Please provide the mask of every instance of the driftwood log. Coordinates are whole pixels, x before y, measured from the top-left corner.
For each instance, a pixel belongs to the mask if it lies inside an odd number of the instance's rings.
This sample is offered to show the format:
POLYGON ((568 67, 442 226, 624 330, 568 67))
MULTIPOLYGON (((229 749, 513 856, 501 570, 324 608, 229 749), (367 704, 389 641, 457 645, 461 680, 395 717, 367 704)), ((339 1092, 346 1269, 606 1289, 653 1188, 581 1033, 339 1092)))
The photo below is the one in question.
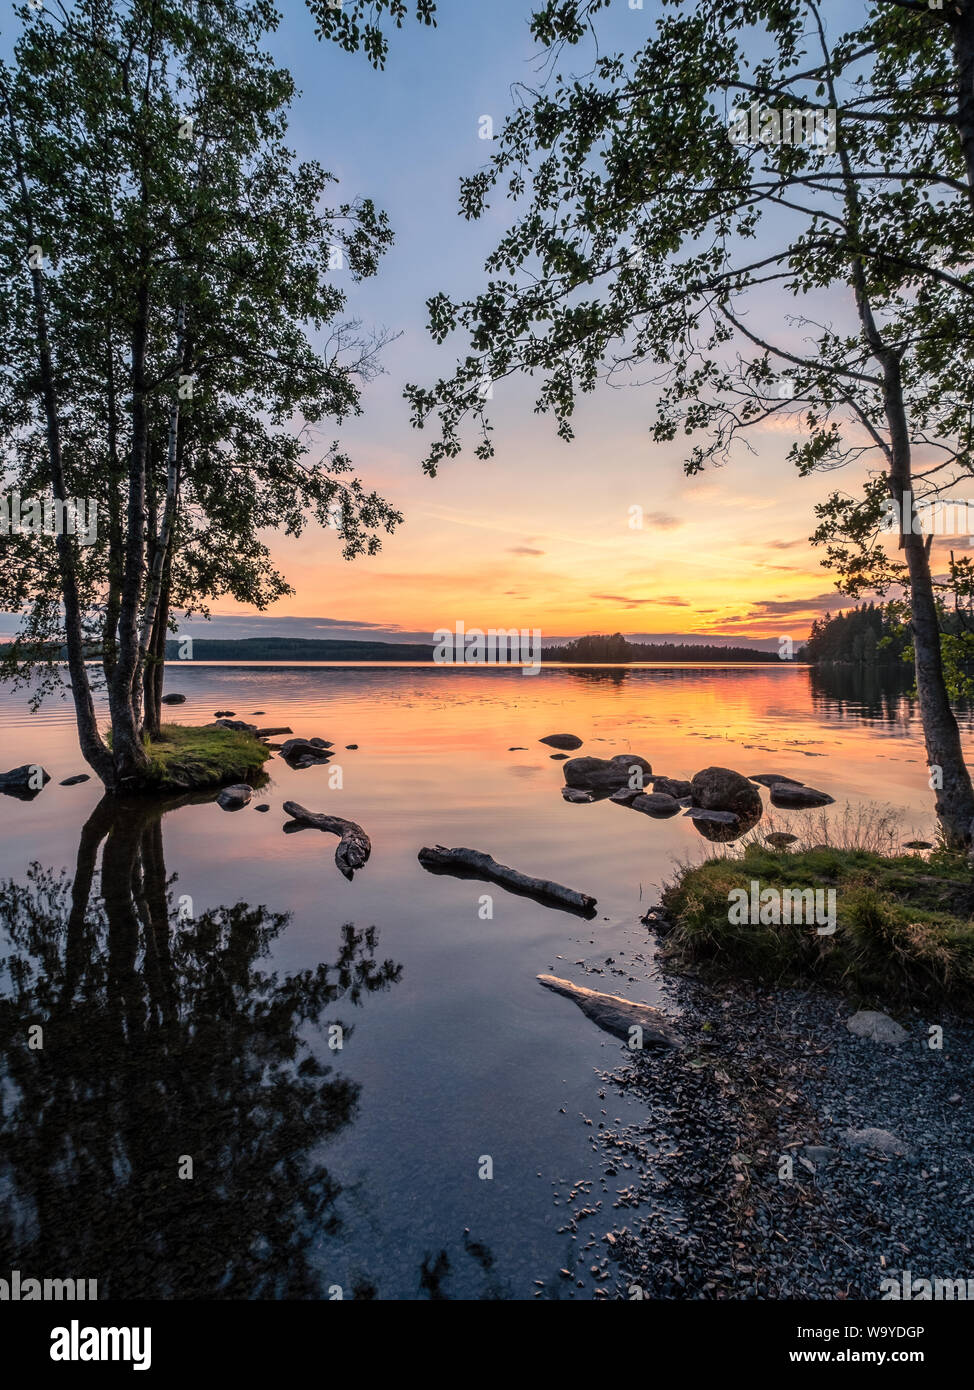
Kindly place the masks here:
POLYGON ((335 854, 335 862, 341 873, 351 881, 354 870, 362 868, 371 855, 371 841, 364 829, 355 822, 339 817, 311 812, 294 802, 284 802, 283 810, 294 819, 283 826, 286 833, 306 828, 313 828, 338 835, 340 839, 335 854))
POLYGON ((593 1023, 612 1034, 627 1041, 631 1047, 642 1048, 651 1045, 674 1047, 681 1046, 679 1037, 659 1008, 627 1000, 622 997, 594 991, 561 978, 546 974, 536 977, 542 985, 573 1000, 593 1023))
POLYGON ((496 883, 513 893, 530 897, 547 906, 556 906, 586 917, 595 916, 596 898, 574 891, 557 883, 528 876, 497 862, 487 853, 464 848, 447 849, 442 846, 421 848, 418 856, 420 863, 431 872, 445 873, 458 877, 478 879, 496 883))

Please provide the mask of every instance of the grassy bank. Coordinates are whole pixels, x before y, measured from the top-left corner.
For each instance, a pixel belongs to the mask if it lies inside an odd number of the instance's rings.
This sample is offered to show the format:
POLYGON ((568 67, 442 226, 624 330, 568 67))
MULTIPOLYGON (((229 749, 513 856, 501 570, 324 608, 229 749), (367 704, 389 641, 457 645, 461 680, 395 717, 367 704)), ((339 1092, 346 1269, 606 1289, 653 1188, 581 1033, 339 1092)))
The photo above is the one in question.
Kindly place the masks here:
POLYGON ((145 790, 152 792, 177 792, 189 789, 226 785, 235 781, 251 781, 260 773, 271 752, 264 743, 247 732, 223 728, 196 727, 168 724, 162 726, 159 738, 146 741, 150 767, 145 790))
POLYGON ((793 985, 817 983, 841 989, 863 1003, 878 1006, 944 1004, 974 1014, 974 877, 961 859, 939 854, 925 860, 915 855, 885 856, 868 850, 818 847, 788 854, 752 842, 740 858, 717 857, 682 868, 676 880, 665 887, 661 901, 672 926, 664 941, 664 958, 674 965, 693 965, 729 975, 741 971, 765 982, 793 985), (815 925, 732 922, 730 908, 734 889, 749 893, 752 880, 763 890, 835 889, 835 933, 818 935, 815 925))

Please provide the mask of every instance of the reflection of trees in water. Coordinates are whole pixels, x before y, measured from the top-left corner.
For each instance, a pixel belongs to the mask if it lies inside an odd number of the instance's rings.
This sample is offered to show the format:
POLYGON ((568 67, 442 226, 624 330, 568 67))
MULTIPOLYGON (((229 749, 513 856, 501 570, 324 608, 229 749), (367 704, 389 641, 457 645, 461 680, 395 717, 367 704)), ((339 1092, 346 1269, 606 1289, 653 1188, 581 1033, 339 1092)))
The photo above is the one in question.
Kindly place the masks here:
POLYGON ((318 1297, 324 1293, 309 1256, 320 1234, 335 1231, 338 1185, 310 1151, 353 1119, 360 1088, 317 1059, 299 1031, 340 1003, 353 1004, 399 980, 402 966, 376 960, 377 932, 344 925, 336 962, 283 977, 257 969, 289 917, 242 903, 184 919, 175 908, 163 858, 162 815, 184 802, 118 805, 105 798, 83 826, 74 883, 34 864, 24 884, 0 883, 0 910, 10 946, 0 1004, 3 1122, 0 1132, 0 1181, 9 1201, 0 1218, 0 1244, 32 1276, 98 1278, 99 1297, 318 1297), (28 1047, 28 1028, 43 1027, 43 1048, 28 1047), (194 1177, 179 1179, 182 1155, 193 1158, 194 1177), (100 898, 93 893, 101 844, 100 898))
POLYGON ((849 722, 858 719, 866 723, 878 722, 906 727, 914 718, 913 679, 912 668, 905 664, 871 665, 825 664, 808 668, 813 708, 821 715, 849 722))

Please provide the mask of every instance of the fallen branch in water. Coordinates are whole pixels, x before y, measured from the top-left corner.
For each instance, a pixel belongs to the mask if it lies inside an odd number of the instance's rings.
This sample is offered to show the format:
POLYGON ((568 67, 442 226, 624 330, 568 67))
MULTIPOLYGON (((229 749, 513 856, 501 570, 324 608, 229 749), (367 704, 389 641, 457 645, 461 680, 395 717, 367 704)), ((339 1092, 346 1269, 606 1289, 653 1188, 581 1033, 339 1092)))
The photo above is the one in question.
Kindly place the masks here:
POLYGON ((343 818, 308 811, 295 802, 284 802, 283 810, 294 819, 283 827, 286 833, 306 828, 312 828, 339 835, 340 840, 335 853, 335 864, 346 878, 351 879, 355 870, 364 866, 371 854, 371 841, 364 829, 355 822, 343 818))
POLYGON ((421 849, 418 856, 420 863, 429 871, 494 882, 514 893, 531 897, 549 906, 557 906, 587 917, 595 915, 596 899, 553 882, 527 876, 512 868, 496 862, 489 854, 465 848, 448 849, 441 846, 421 849))

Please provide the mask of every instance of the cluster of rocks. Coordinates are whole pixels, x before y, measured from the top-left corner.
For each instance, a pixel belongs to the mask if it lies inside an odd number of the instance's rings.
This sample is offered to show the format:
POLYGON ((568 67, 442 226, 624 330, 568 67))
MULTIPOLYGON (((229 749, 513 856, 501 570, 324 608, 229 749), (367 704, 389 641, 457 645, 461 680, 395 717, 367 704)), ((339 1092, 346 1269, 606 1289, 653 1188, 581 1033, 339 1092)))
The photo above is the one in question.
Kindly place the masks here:
MULTIPOLYGON (((671 818, 683 810, 704 837, 717 842, 734 840, 758 823, 764 811, 759 786, 768 787, 771 804, 782 809, 803 809, 830 805, 834 798, 782 774, 763 773, 747 776, 723 767, 706 767, 689 781, 655 774, 647 759, 634 754, 620 754, 606 760, 586 755, 565 761, 563 798, 574 803, 585 803, 606 798, 656 819, 671 818)), ((541 742, 571 739, 572 735, 553 735, 541 742)))

